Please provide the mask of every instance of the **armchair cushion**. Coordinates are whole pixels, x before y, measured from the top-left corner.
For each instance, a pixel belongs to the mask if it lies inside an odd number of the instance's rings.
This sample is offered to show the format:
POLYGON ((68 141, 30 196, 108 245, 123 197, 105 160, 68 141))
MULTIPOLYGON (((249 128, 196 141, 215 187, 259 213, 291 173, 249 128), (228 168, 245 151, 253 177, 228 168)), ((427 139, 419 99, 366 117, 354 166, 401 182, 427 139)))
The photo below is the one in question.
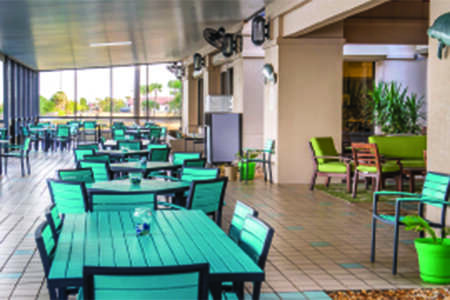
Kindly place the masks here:
POLYGON ((402 160, 400 161, 403 167, 406 168, 425 168, 425 161, 422 159, 415 159, 417 160, 411 159, 407 159, 409 160, 402 160))
MULTIPOLYGON (((315 154, 315 156, 339 156, 339 155, 335 147, 332 137, 315 137, 317 138, 312 138, 310 141, 315 154)), ((321 164, 327 162, 334 161, 331 159, 318 158, 317 160, 319 164, 321 164)))
POLYGON ((377 144, 378 149, 380 154, 385 157, 389 157, 402 158, 408 160, 423 160, 423 154, 425 149, 426 151, 427 140, 426 136, 370 136, 369 139, 369 143, 377 144))
MULTIPOLYGON (((400 166, 394 162, 390 162, 382 164, 382 172, 385 173, 396 172, 400 171, 400 166)), ((357 167, 357 170, 364 173, 375 173, 377 172, 377 168, 374 166, 365 166, 361 165, 357 167)))
POLYGON ((327 163, 322 163, 318 165, 318 170, 319 172, 330 173, 340 173, 345 174, 347 171, 347 166, 345 163, 341 162, 325 162, 327 163))

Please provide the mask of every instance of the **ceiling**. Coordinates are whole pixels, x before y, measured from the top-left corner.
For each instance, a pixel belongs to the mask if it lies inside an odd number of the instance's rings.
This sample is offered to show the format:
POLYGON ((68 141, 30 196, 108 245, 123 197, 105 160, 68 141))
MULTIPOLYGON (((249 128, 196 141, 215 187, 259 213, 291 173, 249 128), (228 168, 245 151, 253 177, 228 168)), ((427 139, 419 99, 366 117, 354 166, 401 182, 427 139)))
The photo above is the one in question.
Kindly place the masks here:
POLYGON ((202 36, 202 32, 205 27, 232 26, 247 18, 260 9, 271 0, 0 0, 0 52, 12 57, 34 69, 45 70, 95 67, 117 65, 124 65, 161 62, 177 60, 192 54, 206 44, 202 36), (90 47, 90 43, 117 42, 120 41, 131 41, 133 45, 110 47, 90 47))

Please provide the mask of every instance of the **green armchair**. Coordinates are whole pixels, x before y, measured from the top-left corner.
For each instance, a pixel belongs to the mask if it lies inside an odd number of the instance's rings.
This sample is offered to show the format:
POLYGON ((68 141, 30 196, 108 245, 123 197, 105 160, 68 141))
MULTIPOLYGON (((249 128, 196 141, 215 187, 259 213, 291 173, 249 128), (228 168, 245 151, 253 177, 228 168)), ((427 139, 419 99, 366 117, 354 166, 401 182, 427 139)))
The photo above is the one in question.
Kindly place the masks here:
POLYGON ((351 180, 352 166, 351 159, 341 156, 336 149, 332 137, 317 137, 311 139, 309 143, 313 158, 314 168, 310 186, 310 190, 314 190, 317 176, 321 176, 326 177, 326 185, 328 188, 332 176, 345 179, 346 181, 347 192, 351 192, 351 180))

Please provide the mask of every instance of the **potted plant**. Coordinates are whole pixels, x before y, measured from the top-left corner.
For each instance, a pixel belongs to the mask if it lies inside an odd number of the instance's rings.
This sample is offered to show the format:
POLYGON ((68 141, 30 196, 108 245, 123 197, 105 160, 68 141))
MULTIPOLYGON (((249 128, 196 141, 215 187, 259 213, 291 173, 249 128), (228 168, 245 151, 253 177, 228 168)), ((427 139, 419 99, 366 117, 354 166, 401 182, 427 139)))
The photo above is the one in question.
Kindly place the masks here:
MULTIPOLYGON (((418 256, 419 267, 421 279, 425 282, 439 284, 450 284, 450 238, 437 238, 436 233, 425 220, 418 216, 407 216, 401 221, 406 225, 405 230, 413 230, 419 232, 425 232, 430 236, 426 238, 417 238, 415 241, 415 245, 418 256)), ((445 236, 449 234, 449 229, 445 229, 445 236)))
POLYGON ((253 180, 254 178, 256 166, 256 162, 250 162, 246 163, 245 160, 247 159, 251 160, 256 159, 259 155, 261 151, 259 150, 247 150, 243 156, 239 153, 236 154, 237 159, 238 157, 239 163, 238 161, 238 166, 240 173, 240 178, 243 180, 253 180), (248 166, 248 171, 247 168, 247 164, 248 166))
POLYGON ((231 164, 227 164, 223 166, 224 171, 224 175, 229 178, 227 179, 230 181, 236 181, 237 177, 237 171, 238 171, 236 166, 231 164))
POLYGON ((368 94, 369 98, 367 109, 368 113, 371 114, 376 127, 381 129, 383 133, 392 135, 399 134, 417 134, 421 132, 421 121, 426 118, 422 110, 424 103, 423 98, 414 93, 408 93, 408 89, 402 87, 402 85, 394 81, 388 83, 382 82, 375 84, 373 89, 368 94))

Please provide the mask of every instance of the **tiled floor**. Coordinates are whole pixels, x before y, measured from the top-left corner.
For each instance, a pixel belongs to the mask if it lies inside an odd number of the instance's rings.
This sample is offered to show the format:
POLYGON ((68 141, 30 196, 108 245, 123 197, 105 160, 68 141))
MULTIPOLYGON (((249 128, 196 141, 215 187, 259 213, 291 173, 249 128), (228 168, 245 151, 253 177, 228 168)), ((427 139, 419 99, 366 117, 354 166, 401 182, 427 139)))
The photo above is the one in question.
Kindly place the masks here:
MULTIPOLYGON (((391 275, 391 249, 393 232, 391 226, 384 226, 378 230, 377 261, 374 265, 369 262, 370 234, 370 213, 365 206, 353 205, 329 196, 320 191, 310 192, 305 185, 266 185, 261 179, 247 185, 234 182, 229 184, 224 215, 226 231, 234 206, 234 201, 238 199, 256 208, 260 212, 260 217, 273 226, 276 232, 266 267, 267 279, 263 286, 262 299, 326 299, 326 294, 320 291, 352 289, 414 288, 423 286, 418 276, 415 250, 411 242, 416 235, 408 232, 401 232, 400 239, 399 274, 395 276, 391 275)), ((43 216, 43 210, 50 201, 45 179, 54 177, 57 169, 73 167, 72 153, 32 153, 32 176, 21 178, 17 162, 10 162, 8 175, 0 178, 0 299, 12 298, 17 299, 48 299, 48 294, 44 280, 44 276, 39 256, 35 248, 34 231, 43 216)))

